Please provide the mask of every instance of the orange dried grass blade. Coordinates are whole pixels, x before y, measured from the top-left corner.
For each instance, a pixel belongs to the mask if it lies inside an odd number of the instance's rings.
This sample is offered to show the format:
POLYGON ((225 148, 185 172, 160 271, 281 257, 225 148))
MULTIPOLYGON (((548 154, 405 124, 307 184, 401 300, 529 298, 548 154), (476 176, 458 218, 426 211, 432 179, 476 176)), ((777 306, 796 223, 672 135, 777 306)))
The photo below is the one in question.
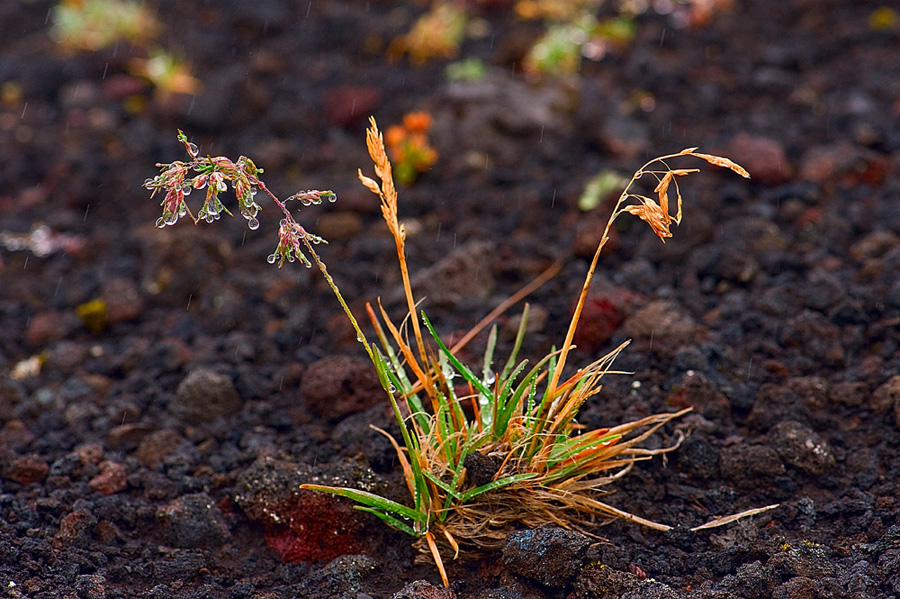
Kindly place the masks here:
POLYGON ((377 183, 372 179, 366 176, 362 173, 361 169, 358 169, 358 178, 367 189, 374 194, 381 196, 381 191, 377 183))
POLYGON ((718 156, 691 151, 685 153, 688 155, 694 156, 714 165, 729 169, 745 178, 750 178, 750 175, 748 171, 733 161, 727 158, 718 156))
MULTIPOLYGON (((379 300, 379 307, 385 324, 395 341, 401 352, 406 360, 407 365, 412 371, 418 381, 423 382, 430 379, 422 369, 417 361, 412 349, 409 345, 403 338, 399 331, 390 319, 379 300)), ((423 385, 424 389, 429 395, 434 403, 434 389, 427 385, 423 385)))
POLYGON ((438 550, 433 534, 429 531, 424 535, 430 551, 435 561, 435 563, 439 571, 442 581, 445 587, 449 587, 450 586, 446 571, 441 557, 438 550))
POLYGON ((394 438, 386 431, 380 428, 370 424, 370 428, 384 435, 389 441, 395 450, 402 468, 404 474, 404 478, 411 496, 411 497, 416 498, 415 481, 415 477, 411 466, 404 452, 394 438))
POLYGON ((458 544, 452 534, 445 528, 442 532, 454 551, 454 559, 457 559, 459 554, 460 549, 458 544))
POLYGON ((760 508, 756 508, 728 516, 716 518, 702 525, 697 526, 690 529, 692 531, 696 531, 719 527, 725 525, 743 518, 759 514, 776 508, 780 506, 780 504, 773 504, 760 508))

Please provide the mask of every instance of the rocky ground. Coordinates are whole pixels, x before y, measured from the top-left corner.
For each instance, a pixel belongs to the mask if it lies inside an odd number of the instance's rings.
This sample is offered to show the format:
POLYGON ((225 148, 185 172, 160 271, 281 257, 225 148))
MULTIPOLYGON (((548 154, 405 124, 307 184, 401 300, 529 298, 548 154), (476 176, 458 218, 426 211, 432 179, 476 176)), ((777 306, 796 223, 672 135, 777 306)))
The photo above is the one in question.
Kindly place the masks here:
MULTIPOLYGON (((311 598, 816 598, 900 596, 900 210, 900 29, 886 1, 741 0, 700 26, 682 28, 676 14, 644 13, 633 43, 583 67, 579 76, 531 81, 518 64, 540 27, 518 19, 507 2, 471 3, 480 35, 463 42, 462 56, 483 58, 488 72, 480 82, 447 82, 443 60, 420 65, 386 60, 385 47, 423 8, 386 1, 155 3, 161 42, 187 58, 203 87, 193 95, 162 95, 132 70, 146 49, 126 42, 98 51, 69 51, 48 36, 49 1, 3 2, 0 18, 0 583, 8 597, 311 598), (330 497, 296 492, 298 484, 314 479, 376 485, 403 498, 394 450, 369 424, 392 427, 390 410, 344 316, 318 272, 265 264, 275 245, 276 213, 264 203, 259 231, 249 231, 240 217, 209 226, 154 227, 160 208, 141 185, 159 163, 185 158, 175 131, 182 128, 207 154, 252 157, 281 197, 306 188, 334 189, 338 203, 302 210, 298 219, 331 242, 321 253, 354 311, 379 296, 401 318, 394 250, 373 197, 356 181, 356 168, 372 171, 364 146, 365 117, 373 113, 385 128, 413 109, 431 112, 438 163, 400 196, 417 286, 441 332, 462 332, 559 258, 563 272, 529 297, 539 321, 524 350, 534 357, 560 342, 610 205, 582 213, 577 202, 587 181, 604 168, 628 174, 650 157, 692 146, 729 155, 753 173, 749 182, 709 166, 685 182, 685 220, 665 246, 639 220, 623 221, 601 262, 574 360, 582 364, 631 338, 616 366, 635 374, 613 377, 579 420, 591 429, 691 405, 695 411, 648 441, 658 448, 680 430, 691 434, 669 458, 640 463, 606 501, 675 529, 664 534, 619 521, 592 531, 607 541, 553 527, 513 532, 502 551, 448 564, 452 587, 444 590, 434 566, 418 559, 408 537, 330 497), (723 528, 694 532, 688 529, 718 516, 776 503, 781 507, 723 528)), ((501 345, 510 346, 515 310, 501 318, 501 345)))

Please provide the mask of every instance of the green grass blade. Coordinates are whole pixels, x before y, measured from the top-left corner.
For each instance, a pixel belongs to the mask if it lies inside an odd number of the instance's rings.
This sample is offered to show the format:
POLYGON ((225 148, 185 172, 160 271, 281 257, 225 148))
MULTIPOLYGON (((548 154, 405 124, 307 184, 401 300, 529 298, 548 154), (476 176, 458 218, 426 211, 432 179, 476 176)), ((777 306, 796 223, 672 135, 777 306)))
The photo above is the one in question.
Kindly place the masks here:
MULTIPOLYGON (((423 473, 428 479, 447 493, 451 497, 458 500, 461 496, 455 488, 455 485, 450 485, 439 478, 431 472, 424 471, 423 473)), ((458 475, 453 478, 458 479, 458 475)))
POLYGON ((521 373, 527 364, 527 360, 523 360, 511 373, 500 388, 498 396, 496 400, 497 408, 497 416, 493 423, 493 434, 495 441, 505 434, 510 419, 518 404, 518 400, 522 395, 514 393, 514 386, 515 380, 521 373))
POLYGON ((422 536, 422 534, 416 531, 404 522, 388 513, 380 511, 374 508, 363 506, 353 506, 358 510, 371 513, 381 519, 392 527, 411 536, 418 537, 422 536))
POLYGON ((528 473, 514 475, 485 484, 470 490, 460 495, 460 500, 464 502, 468 501, 477 496, 490 491, 498 489, 513 483, 537 477, 539 473, 532 472, 528 473))
POLYGON ((377 335, 386 354, 391 367, 387 370, 394 375, 396 388, 402 391, 406 397, 412 413, 417 415, 418 424, 425 430, 427 430, 427 419, 423 424, 421 415, 425 413, 419 395, 411 393, 412 385, 405 370, 392 345, 389 341, 378 319, 373 316, 371 319, 377 335))
POLYGON ((402 504, 393 501, 370 492, 355 489, 340 487, 334 487, 312 484, 302 484, 301 489, 317 491, 340 496, 350 499, 376 510, 395 514, 413 521, 423 523, 427 522, 427 515, 402 504))
POLYGON ((489 398, 492 396, 492 393, 472 371, 455 357, 447 346, 443 342, 437 334, 424 312, 422 312, 423 321, 430 333, 441 350, 446 356, 448 360, 453 367, 468 382, 472 384, 478 392, 489 398))
POLYGON ((486 386, 490 386, 496 378, 496 374, 492 371, 493 358, 496 346, 497 338, 497 326, 495 325, 491 327, 484 355, 482 371, 482 381, 486 386))
POLYGON ((523 342, 526 331, 530 310, 530 306, 527 302, 524 306, 519 326, 511 353, 498 379, 503 383, 507 380, 509 373, 516 364, 517 358, 523 342))

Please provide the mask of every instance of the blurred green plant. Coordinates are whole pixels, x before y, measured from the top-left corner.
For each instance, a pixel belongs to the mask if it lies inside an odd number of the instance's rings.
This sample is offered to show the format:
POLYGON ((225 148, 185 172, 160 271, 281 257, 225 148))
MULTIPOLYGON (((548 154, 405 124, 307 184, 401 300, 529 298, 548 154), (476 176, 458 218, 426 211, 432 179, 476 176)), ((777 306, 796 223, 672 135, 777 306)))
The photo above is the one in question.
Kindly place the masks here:
POLYGON ((445 68, 445 75, 447 80, 453 82, 461 81, 464 82, 477 82, 483 80, 487 73, 487 69, 483 61, 477 58, 468 58, 448 64, 445 68))
POLYGON ((156 36, 159 26, 145 3, 125 0, 62 0, 52 11, 52 25, 50 34, 54 41, 72 48, 96 51, 112 45, 120 40, 132 43, 146 43, 156 36))
POLYGON ((603 201, 615 192, 623 188, 628 182, 628 178, 620 173, 609 169, 604 169, 588 181, 578 201, 578 206, 580 210, 585 212, 593 210, 600 206, 603 201))
POLYGON ((409 32, 395 38, 388 47, 387 53, 390 58, 398 60, 406 53, 414 64, 420 64, 435 59, 452 59, 459 55, 461 43, 465 35, 468 16, 465 10, 457 2, 441 1, 436 3, 414 23, 409 32))
POLYGON ((603 57, 610 49, 627 46, 636 35, 637 25, 633 19, 623 16, 604 19, 598 22, 593 14, 583 13, 571 21, 551 24, 546 32, 532 47, 524 59, 523 66, 528 73, 543 75, 570 75, 578 72, 584 56, 596 60, 603 57))
POLYGON ((153 50, 148 58, 136 58, 131 61, 129 66, 132 73, 148 80, 153 86, 157 94, 165 97, 177 94, 197 95, 202 90, 202 83, 192 75, 188 63, 161 49, 153 50))

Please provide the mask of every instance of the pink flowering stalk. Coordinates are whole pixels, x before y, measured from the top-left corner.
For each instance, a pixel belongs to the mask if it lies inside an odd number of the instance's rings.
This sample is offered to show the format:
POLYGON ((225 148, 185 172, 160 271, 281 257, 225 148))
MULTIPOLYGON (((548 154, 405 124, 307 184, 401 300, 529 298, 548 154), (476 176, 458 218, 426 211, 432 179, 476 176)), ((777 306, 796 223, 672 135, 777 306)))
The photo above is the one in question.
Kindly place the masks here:
POLYGON ((231 214, 219 198, 219 193, 227 191, 229 181, 237 198, 240 211, 252 231, 260 227, 257 218, 260 207, 255 198, 259 190, 263 190, 282 211, 284 215, 279 227, 279 242, 277 248, 267 259, 270 264, 277 261, 280 268, 285 261, 294 262, 298 258, 308 269, 312 265, 303 248, 312 251, 311 244, 327 243, 324 239, 307 231, 296 222, 286 205, 290 201, 296 200, 305 206, 320 204, 323 200, 336 201, 336 195, 331 191, 309 190, 295 194, 282 201, 277 198, 258 177, 264 170, 257 167, 251 159, 241 155, 237 162, 225 157, 199 156, 199 150, 195 143, 190 142, 182 131, 178 129, 178 139, 184 146, 191 159, 187 162, 176 161, 168 164, 158 163, 161 172, 154 177, 146 179, 142 186, 152 192, 151 197, 162 191, 166 192, 162 204, 162 215, 156 222, 157 228, 175 224, 179 218, 187 215, 197 224, 202 220, 211 223, 220 218, 222 213, 231 214), (206 190, 204 202, 196 217, 191 211, 186 199, 194 189, 206 190))

